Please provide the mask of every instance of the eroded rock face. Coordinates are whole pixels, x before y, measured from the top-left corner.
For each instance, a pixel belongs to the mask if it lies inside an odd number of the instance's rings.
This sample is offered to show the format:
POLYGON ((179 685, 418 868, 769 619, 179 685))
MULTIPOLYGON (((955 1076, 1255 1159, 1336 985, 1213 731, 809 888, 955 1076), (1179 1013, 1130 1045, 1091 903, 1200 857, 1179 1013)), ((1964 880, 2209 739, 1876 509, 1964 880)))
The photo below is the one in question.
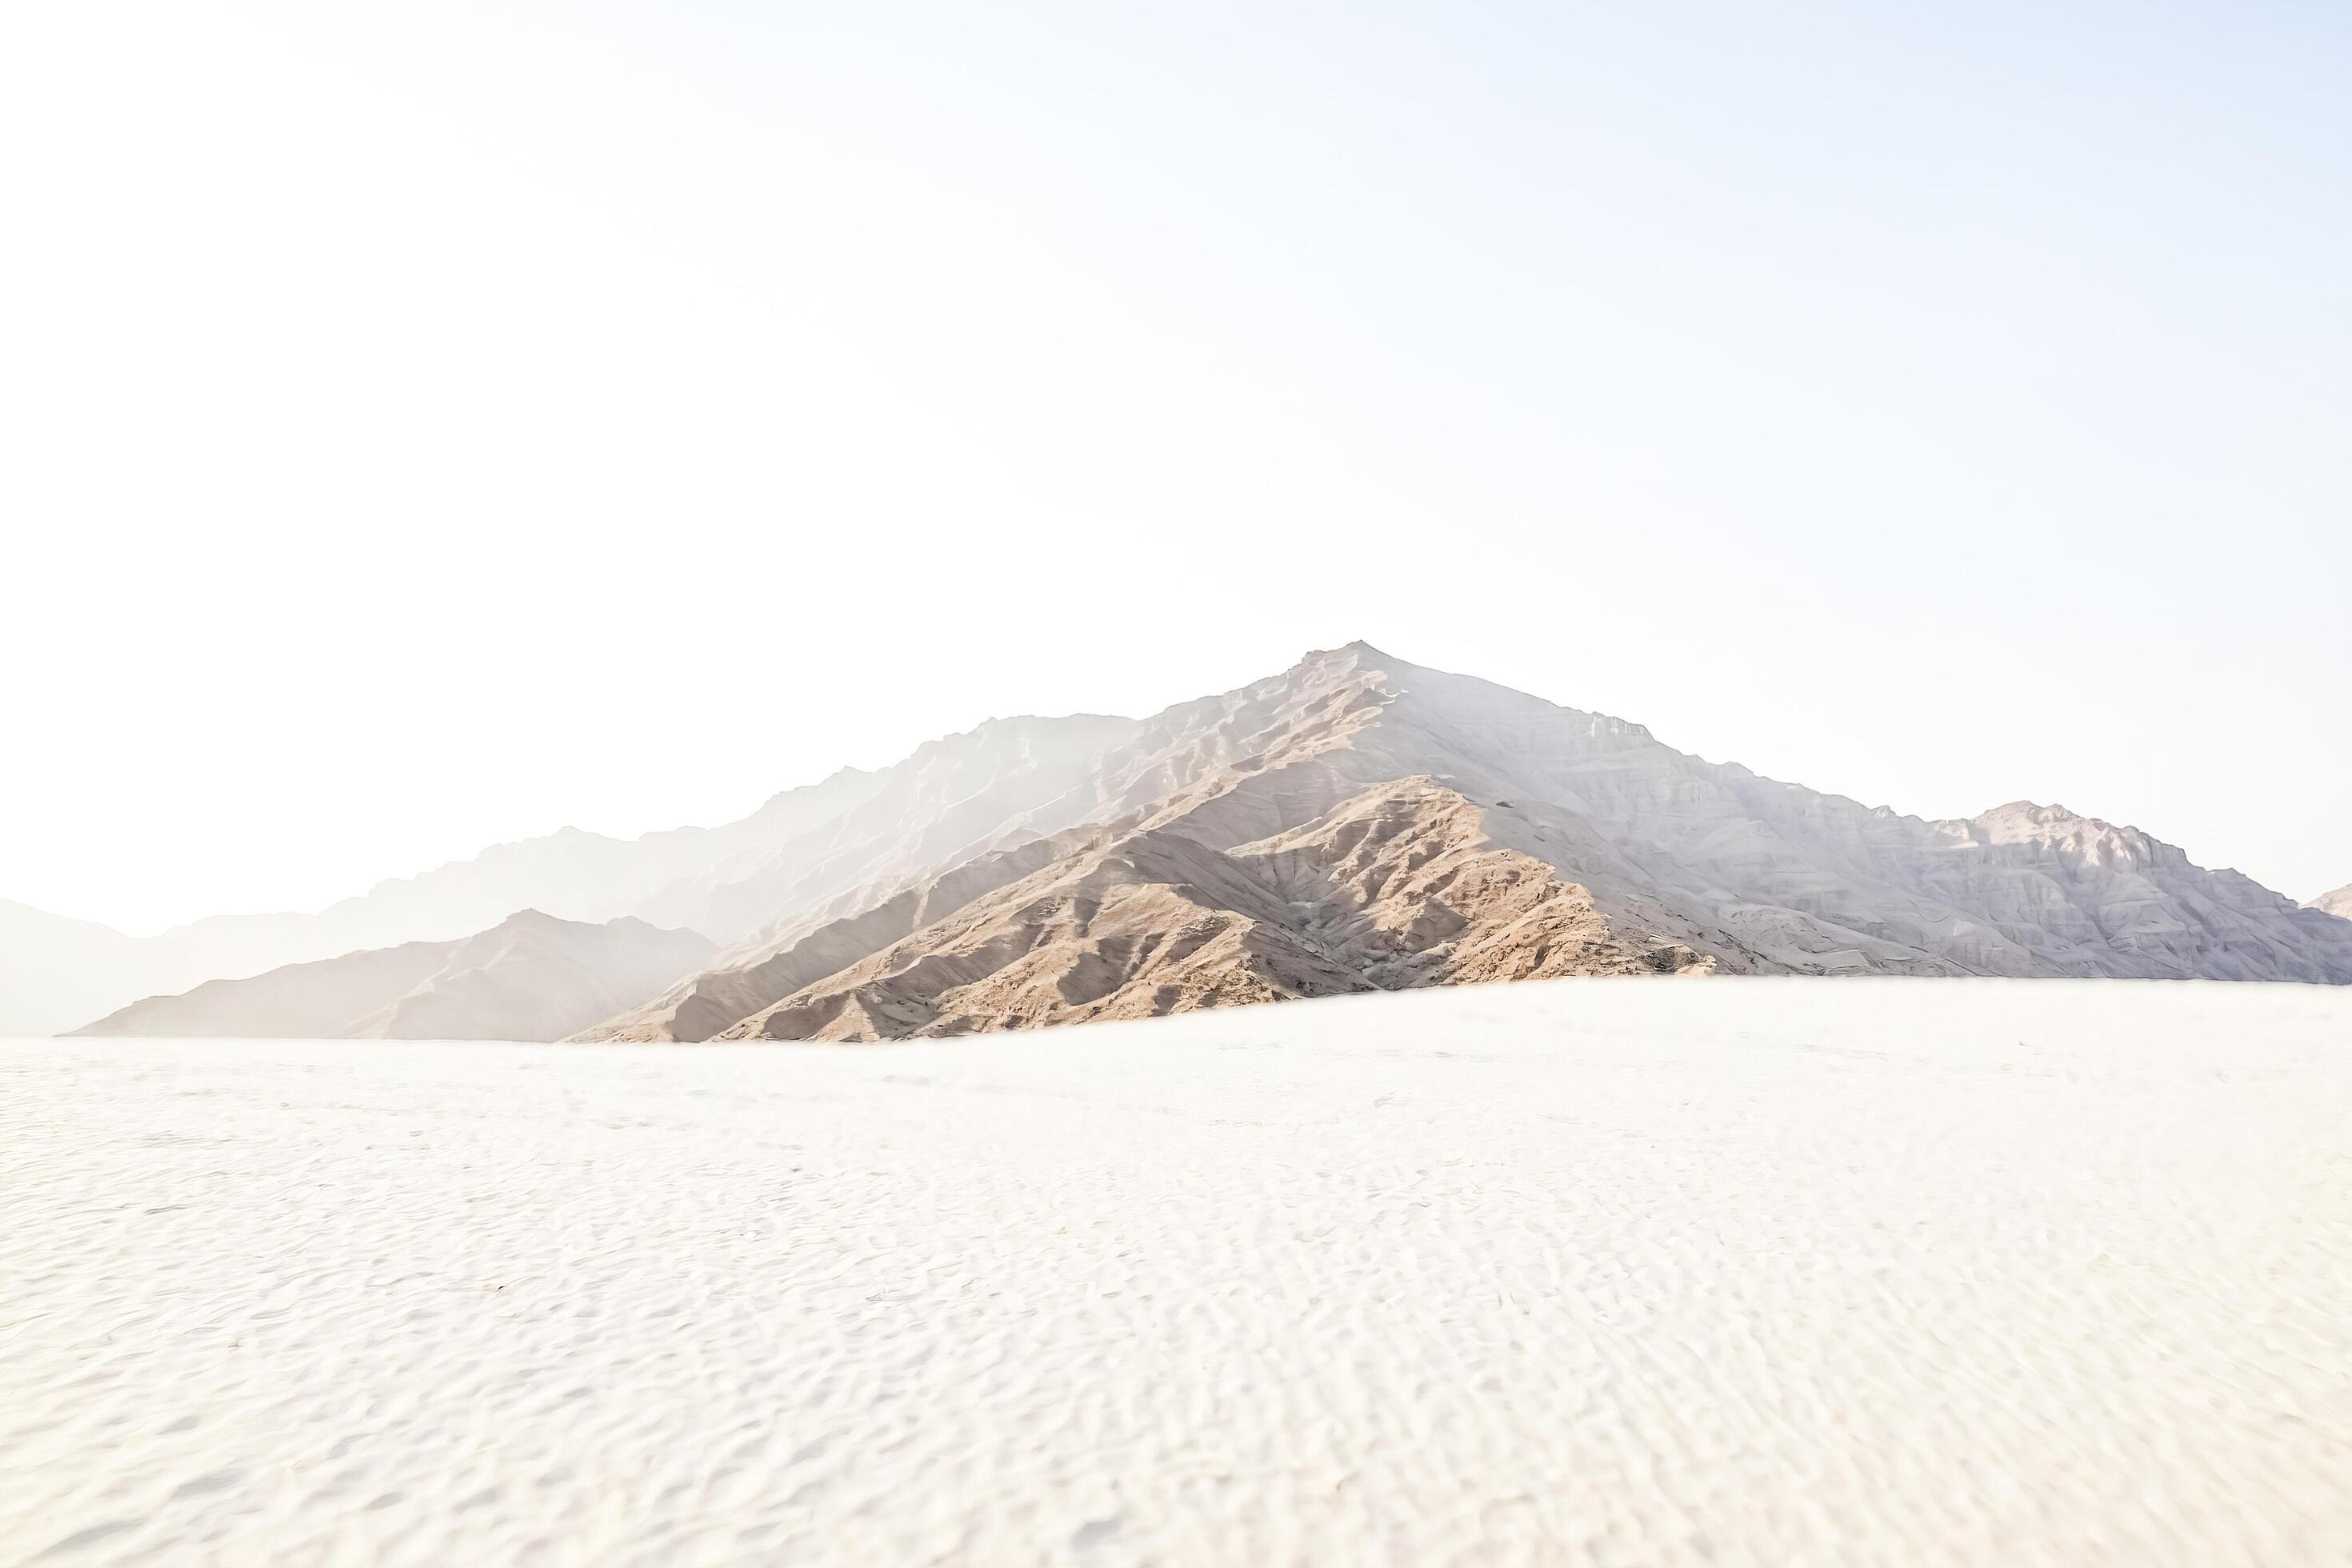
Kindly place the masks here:
POLYGON ((798 913, 639 1011, 590 1032, 594 1038, 892 1038, 1161 1014, 1255 1000, 1553 975, 1713 973, 2178 977, 2352 982, 2352 926, 2294 904, 2235 872, 2205 870, 2143 832, 2022 802, 1961 821, 1927 821, 1693 758, 1659 743, 1641 726, 1401 662, 1360 644, 1311 656, 1284 675, 1164 711, 1104 746, 1077 781, 1045 805, 957 836, 984 846, 934 874, 908 871, 798 913))
POLYGON ((1062 858, 729 1027, 721 1038, 867 1039, 990 1031, 1094 1019, 1143 1017, 1250 1002, 1469 982, 1575 974, 1676 973, 1710 967, 1703 955, 1614 932, 1583 890, 1533 858, 1487 846, 1472 803, 1423 776, 1348 795, 1297 829, 1223 849, 1201 841, 1181 814, 1062 858))

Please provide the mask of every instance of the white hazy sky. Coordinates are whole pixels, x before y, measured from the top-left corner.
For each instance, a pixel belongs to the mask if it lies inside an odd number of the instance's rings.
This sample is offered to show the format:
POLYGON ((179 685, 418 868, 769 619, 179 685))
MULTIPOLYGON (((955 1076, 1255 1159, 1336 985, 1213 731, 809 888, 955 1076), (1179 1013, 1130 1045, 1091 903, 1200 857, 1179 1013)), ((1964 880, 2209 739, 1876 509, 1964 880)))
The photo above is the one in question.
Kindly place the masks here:
POLYGON ((2021 795, 2133 823, 2301 898, 2352 879, 2352 14, 2342 4, 1341 5, 150 4, 79 0, 0 14, 0 896, 143 931, 205 912, 311 906, 505 839, 573 824, 620 834, 737 816, 773 791, 1007 711, 1152 710, 1350 639, 1643 721, 1682 748, 1922 815, 1966 815, 2021 795))

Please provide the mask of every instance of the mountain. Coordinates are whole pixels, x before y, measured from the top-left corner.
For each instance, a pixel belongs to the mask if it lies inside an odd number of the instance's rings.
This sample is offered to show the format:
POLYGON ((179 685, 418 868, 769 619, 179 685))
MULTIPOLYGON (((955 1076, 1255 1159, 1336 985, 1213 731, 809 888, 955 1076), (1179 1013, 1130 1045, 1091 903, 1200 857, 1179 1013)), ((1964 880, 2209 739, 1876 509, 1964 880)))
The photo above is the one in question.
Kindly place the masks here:
POLYGON ((525 910, 485 931, 450 942, 415 942, 279 967, 255 977, 211 980, 182 994, 147 998, 73 1032, 91 1036, 553 1040, 636 1003, 712 955, 715 944, 696 933, 660 930, 630 918, 592 926, 525 910))
POLYGON ((657 925, 694 930, 722 943, 738 941, 786 916, 883 878, 929 867, 989 848, 992 837, 1045 808, 1084 775, 1105 747, 1136 729, 1132 720, 1080 715, 991 721, 971 731, 928 742, 900 763, 878 771, 843 769, 819 784, 781 793, 750 816, 715 828, 682 827, 623 841, 570 827, 553 835, 491 847, 476 858, 407 879, 388 881, 312 917, 264 917, 185 928, 299 921, 304 944, 335 952, 396 941, 457 936, 481 928, 520 908, 541 909, 566 919, 598 922, 630 914, 657 925))
POLYGON ((1130 719, 1079 715, 992 720, 968 731, 928 742, 897 765, 868 775, 857 797, 747 854, 739 855, 703 878, 674 883, 639 903, 635 911, 646 919, 690 926, 723 942, 740 942, 778 923, 884 882, 929 873, 1012 842, 1055 831, 1081 819, 1089 803, 1082 789, 1106 751, 1130 737, 1140 726, 1130 719))
POLYGON ((1925 821, 1675 752, 1638 725, 1410 664, 1355 643, 1240 690, 1173 707, 1101 749, 1086 774, 1047 805, 983 831, 972 813, 953 837, 996 847, 872 882, 789 918, 652 1001, 583 1033, 589 1039, 888 1038, 1183 1011, 1236 1002, 1566 973, 1775 973, 2166 977, 2352 982, 2352 931, 2231 871, 2208 871, 2142 831, 2022 801, 1965 820, 1925 821))
POLYGON ((2352 883, 2330 891, 2310 901, 2307 907, 2352 921, 2352 883))
POLYGON ((589 1038, 699 1039, 732 1035, 879 1037, 1174 1011, 1241 1000, 1561 973, 1672 973, 2074 975, 2352 982, 2345 924, 2127 826, 2021 801, 1966 819, 1930 822, 1704 761, 1661 744, 1642 726, 1403 662, 1360 643, 1312 655, 1284 674, 1141 720, 1097 716, 999 719, 926 744, 899 763, 784 792, 739 821, 620 840, 573 829, 500 847, 310 914, 224 917, 142 940, 5 906, 0 1033, 54 1029, 142 996, 405 943, 447 944, 527 909, 588 924, 626 918, 698 932, 719 950, 673 985, 583 1021, 589 1038))
MULTIPOLYGON (((845 768, 818 784, 779 794, 748 816, 716 828, 680 827, 625 841, 570 826, 550 835, 492 847, 469 858, 409 878, 391 879, 318 912, 214 917, 150 938, 150 970, 197 978, 253 973, 282 963, 418 941, 447 941, 489 928, 519 910, 534 909, 568 920, 596 923, 635 913, 655 901, 699 914, 690 889, 723 886, 732 868, 757 868, 769 854, 868 795, 885 775, 845 768)), ((693 921, 653 921, 693 926, 693 921)))
POLYGON ((7 979, 0 984, 0 1035, 51 1033, 142 996, 177 993, 209 979, 255 976, 279 966, 417 942, 444 942, 490 928, 520 909, 595 924, 625 916, 698 931, 724 945, 885 879, 908 877, 992 847, 992 835, 1034 833, 1067 825, 1053 803, 1087 774, 1101 751, 1138 728, 1134 720, 1084 716, 990 721, 970 731, 929 742, 901 763, 879 771, 844 769, 820 783, 779 794, 748 816, 715 828, 687 826, 625 841, 573 828, 486 849, 472 858, 376 887, 320 911, 214 917, 140 940, 94 927, 77 936, 74 922, 15 905, 0 916, 7 979))

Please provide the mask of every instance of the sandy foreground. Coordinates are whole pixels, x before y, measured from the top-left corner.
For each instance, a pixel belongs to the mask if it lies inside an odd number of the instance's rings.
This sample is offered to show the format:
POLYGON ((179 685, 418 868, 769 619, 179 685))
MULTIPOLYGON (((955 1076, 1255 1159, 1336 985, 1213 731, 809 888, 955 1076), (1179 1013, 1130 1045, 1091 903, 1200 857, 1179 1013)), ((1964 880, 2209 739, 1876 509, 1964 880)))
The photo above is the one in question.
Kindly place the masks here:
POLYGON ((71 1040, 0 1046, 0 1562, 1396 1562, 2337 1564, 2352 1561, 2352 993, 2318 988, 2123 983, 1566 982, 1396 995, 911 1047, 555 1047, 71 1040))

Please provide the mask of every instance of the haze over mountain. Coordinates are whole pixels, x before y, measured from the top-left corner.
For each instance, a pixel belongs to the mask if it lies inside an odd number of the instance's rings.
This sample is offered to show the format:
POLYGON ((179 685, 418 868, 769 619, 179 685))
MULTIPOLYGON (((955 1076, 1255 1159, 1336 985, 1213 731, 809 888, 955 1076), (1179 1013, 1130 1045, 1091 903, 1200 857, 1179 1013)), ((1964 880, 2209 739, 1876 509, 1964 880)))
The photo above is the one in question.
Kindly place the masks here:
POLYGON ((1637 725, 1411 665, 1357 643, 1238 691, 1171 709, 1108 747, 1072 793, 999 830, 1007 847, 931 877, 883 884, 784 927, 584 1038, 879 1038, 1177 1012, 1233 1002, 1549 974, 1668 973, 2088 975, 2352 982, 2352 928, 2342 928, 2231 871, 2208 871, 2143 832, 2025 802, 1963 821, 1927 822, 1684 755, 1637 725))
POLYGON ((1401 661, 1360 643, 1311 655, 1282 674, 1141 720, 1092 716, 995 719, 877 771, 844 770, 718 828, 685 827, 625 842, 569 828, 376 888, 314 915, 226 916, 142 941, 8 906, 11 961, 0 1030, 58 1029, 141 996, 336 955, 464 938, 525 909, 592 924, 625 917, 693 931, 719 946, 575 1026, 590 1038, 887 1037, 1181 1011, 1252 1000, 1569 973, 1841 973, 2062 975, 2352 982, 2352 927, 2126 826, 2022 801, 1961 820, 1926 821, 1677 752, 1635 724, 1401 661))
POLYGON ((415 942, 446 942, 486 930, 522 909, 593 924, 633 914, 656 926, 696 930, 721 942, 737 941, 789 912, 884 878, 932 868, 982 848, 1006 812, 1063 793, 1108 741, 1136 727, 1131 720, 1085 717, 992 721, 969 732, 928 742, 902 763, 878 772, 845 768, 817 784, 782 791, 748 816, 715 828, 687 826, 625 841, 575 828, 488 848, 472 858, 376 887, 317 912, 210 917, 145 939, 18 905, 0 903, 0 1034, 54 1034, 142 997, 174 994, 210 979, 248 977, 282 966, 415 942))
POLYGON ((257 977, 211 980, 181 995, 149 997, 74 1032, 84 1036, 555 1040, 618 1008, 628 1007, 714 951, 710 941, 693 932, 660 930, 631 918, 592 926, 526 910, 476 935, 447 942, 412 942, 273 969, 257 977))
POLYGON ((70 1027, 120 1004, 136 982, 128 978, 137 966, 131 956, 140 947, 136 939, 100 924, 68 918, 0 899, 0 1035, 48 1035, 70 1027))

